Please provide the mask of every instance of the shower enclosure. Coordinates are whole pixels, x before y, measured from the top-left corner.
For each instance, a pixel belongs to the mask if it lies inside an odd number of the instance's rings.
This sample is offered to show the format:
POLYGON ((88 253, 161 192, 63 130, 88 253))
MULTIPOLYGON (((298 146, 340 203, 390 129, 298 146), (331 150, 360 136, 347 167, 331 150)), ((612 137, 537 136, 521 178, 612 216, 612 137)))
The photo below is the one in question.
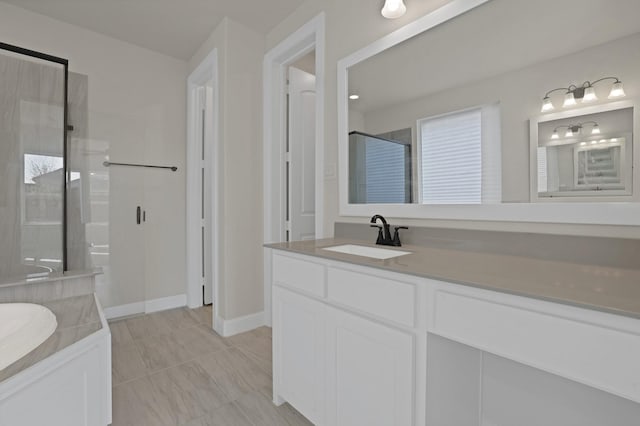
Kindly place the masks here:
POLYGON ((67 210, 65 186, 69 175, 65 158, 67 134, 67 100, 68 64, 67 60, 5 44, 0 43, 0 281, 37 272, 61 271, 67 268, 66 248, 67 244, 66 220, 67 210))

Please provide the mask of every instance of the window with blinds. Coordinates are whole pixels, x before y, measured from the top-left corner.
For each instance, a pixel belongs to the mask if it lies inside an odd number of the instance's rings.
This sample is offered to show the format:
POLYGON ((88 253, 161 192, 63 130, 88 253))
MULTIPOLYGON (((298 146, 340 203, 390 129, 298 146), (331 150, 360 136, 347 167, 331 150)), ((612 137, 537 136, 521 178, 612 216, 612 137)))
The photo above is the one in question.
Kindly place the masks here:
POLYGON ((481 204, 483 199, 482 176, 483 171, 482 158, 482 108, 477 108, 421 120, 418 124, 420 129, 420 198, 422 204, 481 204))

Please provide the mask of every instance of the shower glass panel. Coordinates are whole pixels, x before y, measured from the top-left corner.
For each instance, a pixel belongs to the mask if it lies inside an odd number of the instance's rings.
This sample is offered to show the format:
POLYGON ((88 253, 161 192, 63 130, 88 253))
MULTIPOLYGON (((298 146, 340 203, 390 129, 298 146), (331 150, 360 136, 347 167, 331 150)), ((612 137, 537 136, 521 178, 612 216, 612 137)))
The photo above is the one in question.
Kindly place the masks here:
POLYGON ((65 270, 65 198, 66 166, 65 162, 67 67, 66 60, 0 43, 0 282, 9 281, 13 278, 41 272, 60 271, 65 270))

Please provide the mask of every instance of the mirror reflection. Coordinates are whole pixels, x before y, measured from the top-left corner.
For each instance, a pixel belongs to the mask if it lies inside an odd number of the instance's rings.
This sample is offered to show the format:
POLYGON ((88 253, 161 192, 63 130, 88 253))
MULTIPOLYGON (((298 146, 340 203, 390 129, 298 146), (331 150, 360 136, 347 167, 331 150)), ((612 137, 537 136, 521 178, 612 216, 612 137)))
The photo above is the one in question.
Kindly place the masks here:
MULTIPOLYGON (((348 100, 349 164, 348 199, 351 204, 373 203, 476 204, 530 201, 530 163, 529 138, 529 120, 542 114, 577 109, 588 105, 605 105, 621 98, 630 99, 637 96, 640 83, 640 62, 637 54, 640 44, 640 2, 598 0, 594 1, 569 0, 563 1, 491 0, 481 6, 368 58, 348 68, 348 100)), ((626 111, 627 123, 623 126, 606 130, 598 120, 588 116, 544 124, 544 131, 560 126, 580 126, 581 138, 554 145, 545 144, 533 152, 546 154, 546 188, 540 176, 540 197, 567 196, 570 201, 582 201, 573 196, 632 195, 633 112, 626 111), (585 133, 594 127, 590 121, 597 122, 601 131, 597 149, 585 133), (603 165, 608 157, 610 170, 594 171, 594 161, 603 165), (573 151, 570 162, 566 152, 573 151)), ((561 127, 556 130, 564 137, 568 129, 561 127)))
POLYGON ((565 197, 615 195, 631 195, 632 148, 633 132, 633 108, 629 107, 600 113, 579 115, 563 119, 551 120, 537 123, 537 188, 539 197, 565 197))

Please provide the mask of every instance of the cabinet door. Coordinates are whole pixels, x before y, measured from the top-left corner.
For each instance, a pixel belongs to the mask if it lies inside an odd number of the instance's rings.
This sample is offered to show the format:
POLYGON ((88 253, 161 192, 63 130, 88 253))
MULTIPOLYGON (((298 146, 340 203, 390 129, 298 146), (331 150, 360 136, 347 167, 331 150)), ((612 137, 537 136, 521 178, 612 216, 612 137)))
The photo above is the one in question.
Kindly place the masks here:
POLYGON ((327 424, 344 426, 361 425, 400 426, 413 424, 414 400, 414 340, 412 335, 334 308, 327 307, 327 340, 326 345, 327 357, 327 424))
POLYGON ((316 425, 324 424, 324 387, 325 373, 324 340, 325 336, 324 319, 324 305, 320 302, 279 287, 273 287, 273 343, 274 393, 276 401, 284 399, 316 425))

